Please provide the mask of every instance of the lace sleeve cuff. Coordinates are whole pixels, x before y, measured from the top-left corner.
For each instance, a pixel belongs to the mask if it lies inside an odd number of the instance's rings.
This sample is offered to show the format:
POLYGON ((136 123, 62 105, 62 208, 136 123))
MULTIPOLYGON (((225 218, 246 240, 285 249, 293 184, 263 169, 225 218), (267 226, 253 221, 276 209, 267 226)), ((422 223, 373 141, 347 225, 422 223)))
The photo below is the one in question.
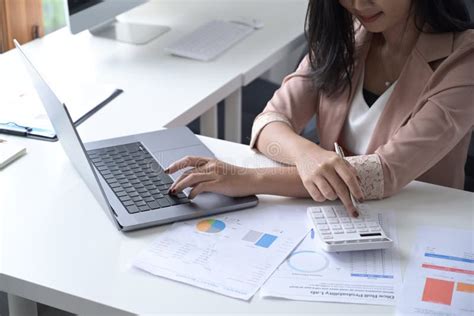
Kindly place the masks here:
POLYGON ((378 199, 382 199, 384 191, 384 186, 383 171, 381 162, 379 157, 375 154, 370 155, 364 155, 358 156, 346 157, 347 161, 356 168, 361 184, 361 188, 365 198, 365 200, 378 199))
POLYGON ((259 115, 255 120, 252 127, 251 137, 250 144, 250 148, 255 149, 256 141, 261 131, 264 127, 270 123, 275 122, 282 122, 287 124, 293 128, 291 123, 289 119, 281 113, 277 112, 272 112, 268 111, 270 112, 265 112, 259 115))

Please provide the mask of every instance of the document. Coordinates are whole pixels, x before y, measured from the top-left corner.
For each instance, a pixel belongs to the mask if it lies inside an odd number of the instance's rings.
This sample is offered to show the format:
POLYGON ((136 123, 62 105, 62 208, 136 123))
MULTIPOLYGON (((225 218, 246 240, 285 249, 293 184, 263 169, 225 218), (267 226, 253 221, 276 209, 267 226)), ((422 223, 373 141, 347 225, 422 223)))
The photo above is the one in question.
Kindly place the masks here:
POLYGON ((401 301, 397 309, 397 315, 474 315, 474 231, 436 228, 432 227, 422 227, 417 231, 416 242, 405 275, 401 301))
POLYGON ((138 268, 153 274, 199 287, 232 297, 245 300, 249 300, 267 279, 301 241, 309 231, 310 227, 306 218, 306 206, 265 206, 261 204, 259 208, 223 214, 207 218, 172 224, 170 229, 159 235, 153 243, 134 260, 133 265, 138 268))
POLYGON ((260 294, 264 297, 276 297, 296 300, 338 302, 381 305, 394 305, 399 295, 401 284, 400 262, 397 248, 398 244, 395 228, 395 217, 393 212, 377 212, 378 219, 385 232, 394 242, 394 246, 389 249, 332 253, 324 252, 314 239, 318 237, 312 229, 304 240, 262 287, 260 294))
MULTIPOLYGON (((5 106, 0 107, 0 123, 15 122, 17 125, 38 128, 54 131, 46 112, 34 88, 30 84, 23 87, 15 87, 7 91, 2 96, 5 106)), ((54 91, 57 95, 61 102, 65 103, 73 121, 75 121, 103 101, 112 95, 116 88, 109 85, 85 84, 69 82, 54 87, 54 91)))

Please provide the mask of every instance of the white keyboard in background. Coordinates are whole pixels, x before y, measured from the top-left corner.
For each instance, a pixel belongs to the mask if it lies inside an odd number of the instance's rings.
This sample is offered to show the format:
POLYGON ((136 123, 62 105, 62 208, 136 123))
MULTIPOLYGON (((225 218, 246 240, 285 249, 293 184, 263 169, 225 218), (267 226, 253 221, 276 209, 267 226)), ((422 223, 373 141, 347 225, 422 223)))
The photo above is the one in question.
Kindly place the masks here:
POLYGON ((174 55, 204 61, 209 61, 215 58, 253 32, 257 27, 237 22, 228 21, 214 20, 203 25, 171 45, 165 49, 167 51, 174 55))

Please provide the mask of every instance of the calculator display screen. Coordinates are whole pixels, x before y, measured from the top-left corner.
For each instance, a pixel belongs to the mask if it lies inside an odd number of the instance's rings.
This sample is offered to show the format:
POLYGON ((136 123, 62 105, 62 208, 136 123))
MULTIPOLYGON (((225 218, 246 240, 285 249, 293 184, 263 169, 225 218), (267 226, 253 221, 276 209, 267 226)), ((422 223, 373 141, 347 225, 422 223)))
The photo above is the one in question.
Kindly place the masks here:
POLYGON ((370 237, 377 236, 381 236, 381 234, 379 233, 361 233, 360 236, 363 237, 370 237))

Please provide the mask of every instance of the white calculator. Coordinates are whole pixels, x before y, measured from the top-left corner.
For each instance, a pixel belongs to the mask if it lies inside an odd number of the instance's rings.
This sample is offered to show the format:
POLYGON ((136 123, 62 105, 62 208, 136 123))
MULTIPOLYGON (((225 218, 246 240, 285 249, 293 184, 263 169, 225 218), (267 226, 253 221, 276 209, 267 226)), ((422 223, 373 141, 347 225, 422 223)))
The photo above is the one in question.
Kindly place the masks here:
POLYGON ((384 249, 393 246, 393 241, 387 237, 380 224, 376 215, 371 215, 364 205, 359 204, 359 218, 350 217, 344 206, 331 206, 309 207, 307 213, 313 225, 319 236, 317 239, 324 250, 328 252, 336 252, 377 249, 384 249))

